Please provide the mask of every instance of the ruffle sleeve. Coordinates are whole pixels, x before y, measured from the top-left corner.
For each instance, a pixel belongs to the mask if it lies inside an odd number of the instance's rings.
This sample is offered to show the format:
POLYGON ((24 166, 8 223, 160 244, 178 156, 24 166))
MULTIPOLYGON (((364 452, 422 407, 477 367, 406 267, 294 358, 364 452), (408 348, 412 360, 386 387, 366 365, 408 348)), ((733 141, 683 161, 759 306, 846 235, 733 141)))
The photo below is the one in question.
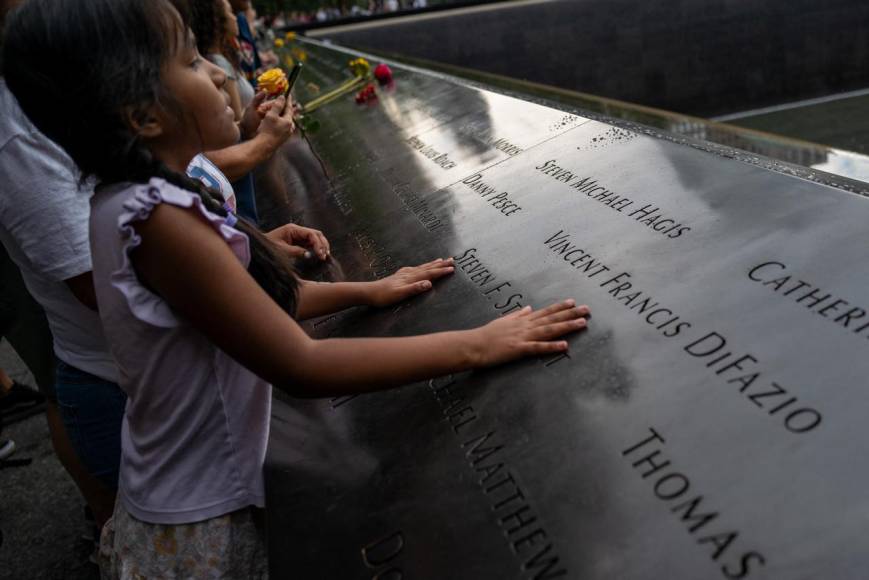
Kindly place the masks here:
POLYGON ((157 178, 152 178, 149 183, 137 186, 131 196, 124 201, 122 210, 117 219, 117 225, 122 241, 122 266, 111 274, 111 285, 121 292, 134 316, 141 321, 158 327, 167 328, 177 327, 181 323, 167 302, 144 286, 138 278, 130 260, 130 253, 143 241, 134 228, 133 223, 147 220, 153 210, 161 203, 168 203, 181 208, 191 208, 202 216, 226 242, 244 267, 248 267, 250 260, 249 241, 247 235, 227 225, 224 218, 207 210, 199 196, 157 178))

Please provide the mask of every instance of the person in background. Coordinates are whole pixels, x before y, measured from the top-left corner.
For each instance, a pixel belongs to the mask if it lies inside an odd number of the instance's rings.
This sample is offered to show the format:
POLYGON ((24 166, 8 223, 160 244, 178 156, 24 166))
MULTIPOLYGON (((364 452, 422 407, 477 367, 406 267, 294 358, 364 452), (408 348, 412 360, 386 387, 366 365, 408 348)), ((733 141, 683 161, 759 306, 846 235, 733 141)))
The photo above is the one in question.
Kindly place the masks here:
POLYGON ((250 27, 252 35, 255 41, 263 69, 267 69, 278 65, 279 60, 273 49, 275 37, 273 32, 267 27, 265 19, 258 16, 257 12, 252 3, 250 3, 245 13, 246 19, 250 27))
MULTIPOLYGON (((90 505, 98 524, 106 520, 112 512, 117 485, 120 454, 120 430, 126 396, 117 386, 117 369, 109 353, 98 316, 91 275, 90 251, 88 241, 89 191, 78 189, 78 171, 63 150, 37 130, 22 112, 4 78, 0 77, 0 213, 0 242, 5 249, 0 253, 0 329, 36 377, 38 385, 47 399, 46 415, 55 453, 90 505), (42 307, 36 315, 28 292, 42 307)), ((0 23, 18 1, 4 0, 0 6, 0 23)))
POLYGON ((11 378, 1 366, 0 369, 0 415, 4 415, 38 406, 40 403, 44 402, 44 397, 30 386, 16 381, 11 378))
POLYGON ((209 151, 204 154, 230 181, 236 200, 238 214, 254 223, 258 222, 253 171, 258 166, 267 161, 289 138, 294 130, 292 105, 287 107, 279 116, 265 116, 270 106, 263 105, 265 94, 261 92, 255 95, 246 74, 239 74, 244 52, 235 50, 230 34, 235 35, 238 30, 238 21, 232 13, 232 7, 227 0, 190 0, 191 14, 191 23, 200 53, 219 66, 226 72, 229 85, 226 89, 232 102, 237 102, 240 108, 232 107, 240 126, 241 141, 235 145, 216 151, 209 151))
POLYGON ((240 65, 242 70, 248 79, 253 82, 255 80, 257 71, 263 67, 256 43, 256 38, 247 17, 247 12, 251 7, 250 0, 230 0, 231 6, 236 15, 238 27, 238 37, 240 53, 240 65))
MULTIPOLYGON (((209 151, 207 156, 230 179, 238 204, 238 214, 254 223, 260 222, 256 206, 256 191, 252 172, 253 168, 272 156, 277 149, 287 140, 292 132, 292 107, 288 107, 289 111, 280 121, 274 124, 269 123, 256 134, 259 139, 251 139, 254 135, 245 132, 242 123, 241 143, 236 147, 229 147, 219 151, 209 151)), ((230 0, 230 6, 235 13, 238 47, 238 67, 247 81, 251 84, 255 82, 257 72, 262 66, 254 36, 244 12, 250 7, 250 0, 230 0)), ((195 25, 207 36, 216 40, 221 37, 215 35, 215 19, 202 20, 194 16, 195 25)), ((258 107, 265 95, 256 95, 251 102, 245 102, 247 94, 239 76, 237 83, 242 108, 258 107)), ((194 1, 194 7, 204 8, 205 4, 194 1)), ((216 46, 207 46, 205 50, 219 48, 216 46)))
POLYGON ((244 109, 254 100, 255 92, 252 85, 240 68, 239 43, 239 32, 238 23, 229 0, 190 0, 191 14, 191 27, 196 37, 198 50, 204 56, 223 70, 227 79, 224 89, 229 94, 237 122, 241 121, 244 109))

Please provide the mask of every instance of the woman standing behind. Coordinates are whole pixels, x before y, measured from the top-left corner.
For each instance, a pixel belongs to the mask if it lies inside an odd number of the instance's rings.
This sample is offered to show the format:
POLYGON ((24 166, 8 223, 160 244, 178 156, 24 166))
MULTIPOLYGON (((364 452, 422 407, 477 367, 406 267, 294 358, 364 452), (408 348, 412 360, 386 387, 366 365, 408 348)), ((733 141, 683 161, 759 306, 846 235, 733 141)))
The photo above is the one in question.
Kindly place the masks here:
POLYGON ((237 37, 239 32, 238 25, 229 0, 192 0, 191 5, 193 16, 191 26, 196 37, 199 52, 225 72, 227 79, 224 88, 230 95, 232 107, 237 121, 241 120, 243 111, 253 99, 255 94, 254 88, 240 70, 239 50, 237 37))
MULTIPOLYGON (((190 0, 189 4, 192 14, 190 25, 196 38, 198 51, 225 72, 227 79, 224 89, 229 94, 236 121, 241 121, 242 143, 217 151, 210 151, 205 154, 225 175, 232 183, 238 206, 238 213, 252 222, 257 224, 258 219, 253 169, 268 160, 289 137, 293 130, 291 106, 277 123, 261 125, 255 135, 245 134, 245 117, 254 117, 264 98, 264 93, 256 94, 253 87, 242 69, 238 22, 229 0, 190 0)), ((264 116, 265 111, 260 111, 259 119, 264 116)))

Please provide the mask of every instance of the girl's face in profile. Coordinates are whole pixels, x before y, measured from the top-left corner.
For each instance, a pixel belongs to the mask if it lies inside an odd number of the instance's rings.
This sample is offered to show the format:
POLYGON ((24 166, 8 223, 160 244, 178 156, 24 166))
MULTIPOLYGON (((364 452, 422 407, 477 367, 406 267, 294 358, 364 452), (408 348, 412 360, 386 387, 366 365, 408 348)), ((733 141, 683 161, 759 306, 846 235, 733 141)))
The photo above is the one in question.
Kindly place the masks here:
POLYGON ((229 0, 223 0, 221 2, 224 12, 224 16, 227 28, 226 32, 228 39, 233 39, 238 36, 239 32, 237 20, 229 0))
POLYGON ((240 137, 228 93, 223 90, 226 79, 225 73, 217 66, 204 59, 198 52, 193 34, 189 29, 183 29, 183 38, 178 39, 178 48, 163 66, 162 82, 174 105, 168 108, 167 115, 174 117, 164 122, 162 140, 191 158, 197 153, 224 148, 235 144, 240 137))

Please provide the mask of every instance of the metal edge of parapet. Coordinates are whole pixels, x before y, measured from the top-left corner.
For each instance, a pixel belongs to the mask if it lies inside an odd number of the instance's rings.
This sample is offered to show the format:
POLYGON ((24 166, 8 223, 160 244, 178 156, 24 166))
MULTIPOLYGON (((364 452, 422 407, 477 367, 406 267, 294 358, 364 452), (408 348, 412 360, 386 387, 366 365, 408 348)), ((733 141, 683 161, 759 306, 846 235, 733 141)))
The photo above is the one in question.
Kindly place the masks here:
MULTIPOLYGON (((341 51, 351 56, 361 56, 370 60, 379 60, 417 73, 424 74, 449 82, 488 91, 566 112, 655 138, 690 147, 721 157, 738 161, 777 173, 802 179, 869 198, 869 183, 847 176, 800 165, 724 144, 702 139, 633 121, 622 119, 559 101, 443 72, 437 68, 465 70, 453 65, 446 65, 400 55, 350 47, 308 37, 299 37, 301 41, 323 48, 341 51), (425 68, 430 64, 432 68, 425 68)), ((707 126, 722 128, 728 133, 761 137, 769 134, 703 119, 609 99, 604 100, 667 116, 674 116, 707 126)), ((775 139, 838 154, 838 150, 811 142, 775 135, 775 139)), ((502 77, 493 74, 471 71, 475 76, 502 77)), ((504 81, 519 84, 526 82, 503 77, 504 81)), ((546 88, 566 93, 571 91, 540 85, 546 88)), ((854 153, 861 158, 866 156, 854 153)))

